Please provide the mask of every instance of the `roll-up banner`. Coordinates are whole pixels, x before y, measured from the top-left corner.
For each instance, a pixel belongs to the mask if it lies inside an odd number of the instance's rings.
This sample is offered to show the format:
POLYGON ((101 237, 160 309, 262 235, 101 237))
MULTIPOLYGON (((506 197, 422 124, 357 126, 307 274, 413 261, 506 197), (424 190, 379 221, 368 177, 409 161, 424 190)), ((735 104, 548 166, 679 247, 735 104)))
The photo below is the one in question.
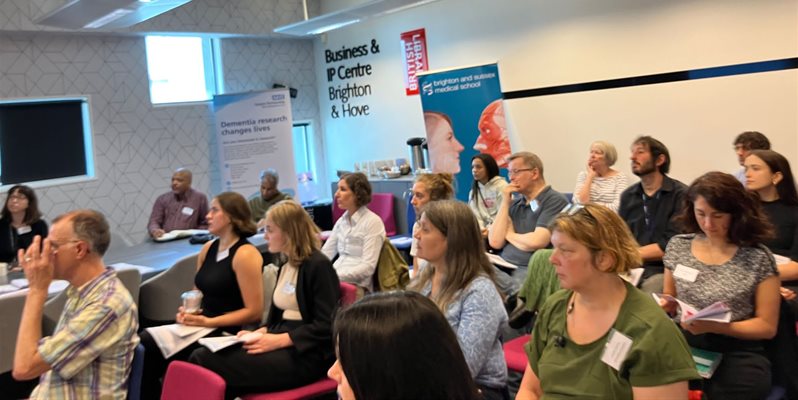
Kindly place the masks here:
POLYGON ((287 88, 235 94, 216 95, 213 99, 213 106, 223 190, 238 192, 246 197, 258 193, 260 185, 260 171, 271 167, 276 170, 281 178, 279 182, 279 190, 293 193, 297 193, 297 183, 294 158, 292 130, 292 118, 289 94, 287 88))
POLYGON ((500 167, 506 168, 511 151, 506 129, 497 64, 484 65, 418 73, 418 78, 430 160, 432 172, 446 172, 454 174, 457 188, 457 198, 465 201, 473 179, 471 172, 471 158, 478 153, 488 153, 496 160, 500 167))

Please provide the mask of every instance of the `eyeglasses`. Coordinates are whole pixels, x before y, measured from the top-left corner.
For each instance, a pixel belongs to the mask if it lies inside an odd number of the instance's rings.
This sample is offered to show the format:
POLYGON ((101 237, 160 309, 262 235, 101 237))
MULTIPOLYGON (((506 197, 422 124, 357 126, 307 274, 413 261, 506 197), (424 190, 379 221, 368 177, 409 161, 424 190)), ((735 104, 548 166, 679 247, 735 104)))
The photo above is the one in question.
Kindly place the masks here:
POLYGON ((582 211, 593 221, 597 223, 597 220, 583 204, 569 204, 564 207, 560 213, 570 215, 568 216, 573 216, 579 212, 582 211))
POLYGON ((56 251, 62 246, 68 245, 68 244, 80 242, 82 240, 73 239, 71 240, 65 241, 61 243, 56 242, 51 240, 50 244, 52 251, 56 251))
POLYGON ((22 194, 13 194, 9 196, 9 200, 13 200, 20 201, 28 200, 27 196, 26 196, 22 194))
POLYGON ((524 169, 508 170, 508 176, 513 176, 525 171, 531 171, 535 168, 522 168, 524 169))

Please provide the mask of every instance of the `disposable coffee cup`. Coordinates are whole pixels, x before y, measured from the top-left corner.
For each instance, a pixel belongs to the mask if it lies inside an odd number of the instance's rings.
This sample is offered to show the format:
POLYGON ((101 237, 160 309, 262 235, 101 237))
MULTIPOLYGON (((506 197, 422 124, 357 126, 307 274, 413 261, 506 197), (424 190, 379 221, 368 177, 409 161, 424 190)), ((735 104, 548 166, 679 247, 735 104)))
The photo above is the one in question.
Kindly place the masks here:
POLYGON ((196 314, 200 313, 202 300, 203 295, 201 291, 197 290, 191 290, 183 293, 181 297, 182 297, 183 307, 183 312, 191 314, 196 314))

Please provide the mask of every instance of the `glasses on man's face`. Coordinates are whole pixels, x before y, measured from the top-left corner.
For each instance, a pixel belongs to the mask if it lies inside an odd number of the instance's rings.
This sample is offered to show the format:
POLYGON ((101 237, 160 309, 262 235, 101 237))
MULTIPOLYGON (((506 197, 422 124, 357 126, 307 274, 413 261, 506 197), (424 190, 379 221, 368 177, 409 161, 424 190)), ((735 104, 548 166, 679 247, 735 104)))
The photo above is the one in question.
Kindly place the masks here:
POLYGON ((521 168, 523 169, 508 170, 508 176, 512 176, 517 175, 522 172, 528 171, 532 171, 534 169, 532 168, 521 168))
POLYGON ((58 251, 60 247, 65 246, 69 244, 76 243, 80 242, 82 240, 73 239, 61 242, 60 243, 56 241, 51 240, 50 243, 51 250, 54 252, 58 251))

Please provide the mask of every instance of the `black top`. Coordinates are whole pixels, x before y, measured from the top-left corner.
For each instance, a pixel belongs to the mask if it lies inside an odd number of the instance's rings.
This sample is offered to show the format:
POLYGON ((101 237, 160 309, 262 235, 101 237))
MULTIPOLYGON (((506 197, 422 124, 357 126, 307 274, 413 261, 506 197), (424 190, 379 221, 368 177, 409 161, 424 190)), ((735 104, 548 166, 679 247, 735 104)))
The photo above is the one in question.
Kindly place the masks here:
POLYGON ((0 217, 0 262, 4 262, 9 263, 15 259, 19 249, 26 249, 32 242, 35 235, 39 235, 43 238, 47 237, 48 231, 47 223, 43 220, 39 220, 30 225, 30 231, 25 233, 19 234, 19 230, 10 225, 10 221, 0 217))
MULTIPOLYGON (((641 183, 634 184, 628 188, 621 194, 619 210, 619 214, 626 223, 640 246, 656 243, 664 251, 670 238, 681 232, 674 223, 673 218, 680 213, 683 207, 683 200, 687 189, 686 185, 667 176, 663 176, 662 187, 652 196, 646 195, 641 183)), ((645 276, 663 272, 664 268, 661 260, 644 262, 645 276)))
POLYGON ((770 221, 776 227, 776 238, 765 243, 773 253, 798 261, 798 206, 794 205, 788 205, 779 200, 771 202, 761 202, 763 208, 770 221))
MULTIPOLYGON (((340 295, 340 284, 337 274, 330 261, 324 254, 317 250, 298 267, 298 273, 296 291, 297 302, 302 316, 301 324, 287 331, 298 353, 313 352, 319 352, 325 360, 334 357, 334 350, 332 336, 332 320, 339 303, 340 295)), ((278 328, 283 326, 282 310, 278 308, 272 303, 266 327, 272 332, 286 331, 278 328)))
MULTIPOLYGON (((208 317, 214 317, 243 308, 244 304, 241 292, 232 264, 236 251, 243 245, 250 244, 245 238, 241 238, 228 249, 228 256, 216 262, 219 246, 219 239, 215 240, 211 245, 200 268, 195 277, 195 285, 203 294, 202 304, 203 314, 208 317)), ((233 328, 225 328, 229 332, 233 328)))

